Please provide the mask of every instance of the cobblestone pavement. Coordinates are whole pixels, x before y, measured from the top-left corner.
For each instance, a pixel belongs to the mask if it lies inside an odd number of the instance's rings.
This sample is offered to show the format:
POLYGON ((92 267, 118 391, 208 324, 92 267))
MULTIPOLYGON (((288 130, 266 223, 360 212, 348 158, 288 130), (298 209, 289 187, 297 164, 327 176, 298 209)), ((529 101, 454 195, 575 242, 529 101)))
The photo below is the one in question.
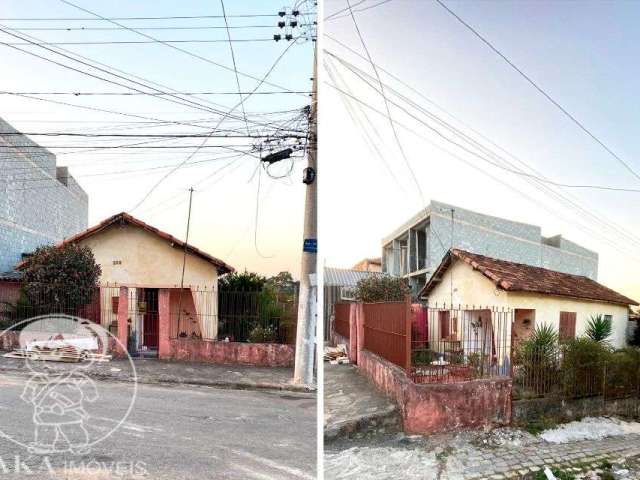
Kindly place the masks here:
MULTIPOLYGON (((596 440, 585 440, 559 444, 548 443, 540 438, 514 429, 505 428, 489 432, 466 432, 425 437, 400 435, 374 436, 356 441, 346 440, 329 444, 325 454, 325 479, 330 480, 365 478, 372 480, 387 480, 434 479, 459 480, 527 478, 531 479, 546 466, 565 469, 577 475, 580 471, 597 469, 604 460, 620 464, 640 456, 640 434, 623 435, 596 440)), ((623 475, 608 478, 640 479, 640 469, 633 469, 623 475)), ((585 478, 601 478, 590 474, 585 478)))
POLYGON ((396 432, 400 430, 400 419, 396 405, 379 392, 364 377, 359 374, 353 365, 331 365, 325 362, 324 379, 324 434, 326 440, 332 440, 341 436, 360 435, 366 432, 396 432))

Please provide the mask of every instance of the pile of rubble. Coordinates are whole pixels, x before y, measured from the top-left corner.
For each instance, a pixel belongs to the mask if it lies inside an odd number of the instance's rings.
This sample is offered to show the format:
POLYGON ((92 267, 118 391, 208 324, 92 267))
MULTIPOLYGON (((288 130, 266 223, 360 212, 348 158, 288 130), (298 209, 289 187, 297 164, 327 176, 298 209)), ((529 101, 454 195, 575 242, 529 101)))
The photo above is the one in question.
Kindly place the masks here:
POLYGON ((324 360, 328 362, 333 365, 344 364, 350 363, 349 359, 347 355, 347 349, 345 344, 339 344, 335 347, 326 346, 324 350, 324 360))

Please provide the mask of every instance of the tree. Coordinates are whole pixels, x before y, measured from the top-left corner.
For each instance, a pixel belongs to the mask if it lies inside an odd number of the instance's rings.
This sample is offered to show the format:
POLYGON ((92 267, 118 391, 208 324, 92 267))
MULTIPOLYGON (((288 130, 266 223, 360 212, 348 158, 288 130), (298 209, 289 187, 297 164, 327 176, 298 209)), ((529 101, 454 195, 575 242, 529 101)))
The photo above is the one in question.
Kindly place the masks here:
POLYGON ((240 273, 234 272, 226 275, 220 279, 219 284, 220 290, 229 291, 261 291, 267 280, 265 277, 254 272, 248 272, 245 268, 245 271, 240 273))
POLYGON ((39 247, 26 261, 22 268, 24 272, 24 291, 27 298, 32 305, 45 305, 74 312, 80 307, 93 301, 101 273, 101 267, 96 264, 94 256, 90 248, 76 244, 65 244, 61 247, 51 246, 39 247))
POLYGON ((356 299, 362 302, 387 302, 400 301, 404 300, 405 296, 410 293, 410 289, 404 279, 395 277, 374 275, 359 280, 355 289, 355 295, 356 299))
POLYGON ((612 333, 612 322, 610 318, 604 317, 600 314, 592 316, 588 324, 587 329, 585 333, 587 337, 596 342, 602 343, 608 341, 606 340, 612 333))

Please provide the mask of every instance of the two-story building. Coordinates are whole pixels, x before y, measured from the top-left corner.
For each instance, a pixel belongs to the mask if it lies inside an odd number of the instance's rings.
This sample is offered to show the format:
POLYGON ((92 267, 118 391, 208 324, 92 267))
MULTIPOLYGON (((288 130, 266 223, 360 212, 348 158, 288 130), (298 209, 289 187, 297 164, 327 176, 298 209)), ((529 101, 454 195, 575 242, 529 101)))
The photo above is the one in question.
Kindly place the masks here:
POLYGON ((560 236, 544 237, 541 233, 541 227, 529 224, 487 215, 432 200, 429 205, 400 226, 383 240, 382 251, 382 271, 391 275, 406 278, 415 293, 425 285, 451 247, 494 258, 547 269, 568 274, 584 276, 597 281, 598 267, 598 254, 560 236))

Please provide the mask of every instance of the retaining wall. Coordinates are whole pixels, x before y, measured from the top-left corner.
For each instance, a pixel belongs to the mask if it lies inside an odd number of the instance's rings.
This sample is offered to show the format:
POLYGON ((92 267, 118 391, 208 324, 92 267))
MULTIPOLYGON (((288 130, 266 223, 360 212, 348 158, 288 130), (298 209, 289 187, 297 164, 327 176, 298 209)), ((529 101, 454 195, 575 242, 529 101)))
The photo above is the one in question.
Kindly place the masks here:
POLYGON ((270 367, 290 367, 294 365, 295 348, 293 345, 228 342, 186 339, 170 339, 168 353, 161 352, 160 358, 164 359, 222 364, 239 364, 270 367))
POLYGON ((417 434, 428 434, 449 431, 455 429, 507 425, 511 422, 511 379, 502 377, 491 379, 484 379, 448 384, 414 384, 399 367, 366 350, 360 350, 358 358, 359 371, 375 384, 377 388, 395 401, 399 407, 405 432, 417 434))

